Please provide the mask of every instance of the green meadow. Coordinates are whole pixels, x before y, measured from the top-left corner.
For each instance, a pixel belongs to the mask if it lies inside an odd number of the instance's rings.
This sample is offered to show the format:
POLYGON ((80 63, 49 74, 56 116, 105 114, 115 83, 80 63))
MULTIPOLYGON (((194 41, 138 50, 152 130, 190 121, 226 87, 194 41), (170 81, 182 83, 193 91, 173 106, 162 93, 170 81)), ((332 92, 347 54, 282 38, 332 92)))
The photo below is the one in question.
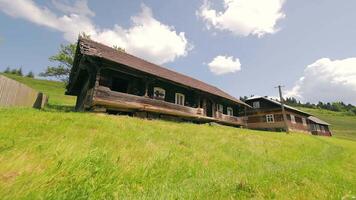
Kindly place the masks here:
POLYGON ((333 124, 334 137, 324 137, 293 133, 289 134, 272 132, 255 131, 216 125, 202 125, 154 120, 148 120, 122 116, 71 112, 75 99, 64 95, 64 85, 58 82, 16 77, 11 77, 49 95, 49 104, 43 111, 27 108, 0 108, 0 199, 356 199, 356 152, 355 127, 351 122, 356 118, 337 113, 331 113, 320 110, 310 110, 323 119, 333 124))
POLYGON ((353 116, 343 112, 337 112, 320 109, 300 108, 301 109, 318 117, 331 124, 331 126, 334 136, 340 138, 348 139, 356 141, 356 116, 353 116))
POLYGON ((66 106, 71 107, 76 104, 75 103, 76 97, 70 96, 65 95, 65 83, 61 82, 45 80, 22 77, 17 75, 0 73, 0 75, 4 75, 9 78, 13 79, 26 85, 38 91, 44 92, 47 96, 51 97, 49 99, 49 107, 51 108, 54 106, 66 106))

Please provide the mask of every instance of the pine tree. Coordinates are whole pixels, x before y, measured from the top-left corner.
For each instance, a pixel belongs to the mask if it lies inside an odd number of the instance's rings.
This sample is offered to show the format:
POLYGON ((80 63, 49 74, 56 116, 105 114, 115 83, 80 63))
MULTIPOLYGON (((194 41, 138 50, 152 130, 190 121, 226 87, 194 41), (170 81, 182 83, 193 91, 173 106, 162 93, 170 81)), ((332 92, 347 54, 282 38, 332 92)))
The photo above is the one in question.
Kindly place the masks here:
POLYGON ((34 78, 34 74, 31 70, 26 76, 26 77, 33 78, 34 78))
POLYGON ((23 76, 22 68, 19 68, 17 71, 17 75, 22 76, 23 76))
POLYGON ((4 71, 4 73, 8 73, 7 74, 11 72, 11 70, 8 66, 4 71))

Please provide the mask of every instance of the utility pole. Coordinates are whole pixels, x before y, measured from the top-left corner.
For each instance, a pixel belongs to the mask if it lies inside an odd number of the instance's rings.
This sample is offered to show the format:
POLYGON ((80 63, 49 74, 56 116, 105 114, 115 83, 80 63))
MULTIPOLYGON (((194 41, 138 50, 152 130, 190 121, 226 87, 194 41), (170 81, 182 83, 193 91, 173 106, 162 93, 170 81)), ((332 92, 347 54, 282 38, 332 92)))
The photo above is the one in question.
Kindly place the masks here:
POLYGON ((284 101, 281 88, 285 86, 278 85, 276 88, 278 88, 279 92, 281 106, 282 110, 284 125, 285 125, 286 133, 289 133, 289 130, 287 120, 287 116, 285 110, 284 101))

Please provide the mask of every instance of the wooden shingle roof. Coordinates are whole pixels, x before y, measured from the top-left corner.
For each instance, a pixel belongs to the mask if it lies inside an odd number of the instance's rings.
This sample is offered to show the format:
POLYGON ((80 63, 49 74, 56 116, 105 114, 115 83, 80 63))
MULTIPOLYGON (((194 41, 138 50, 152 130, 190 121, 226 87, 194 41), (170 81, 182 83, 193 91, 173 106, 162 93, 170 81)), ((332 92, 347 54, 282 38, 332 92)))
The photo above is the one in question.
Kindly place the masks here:
POLYGON ((179 73, 157 65, 147 61, 124 52, 118 51, 112 48, 102 44, 89 39, 79 38, 78 44, 80 53, 84 55, 102 58, 119 64, 122 64, 130 68, 149 74, 153 76, 159 77, 175 83, 189 87, 211 94, 227 99, 239 104, 250 107, 246 104, 240 100, 232 96, 218 88, 193 78, 179 73))

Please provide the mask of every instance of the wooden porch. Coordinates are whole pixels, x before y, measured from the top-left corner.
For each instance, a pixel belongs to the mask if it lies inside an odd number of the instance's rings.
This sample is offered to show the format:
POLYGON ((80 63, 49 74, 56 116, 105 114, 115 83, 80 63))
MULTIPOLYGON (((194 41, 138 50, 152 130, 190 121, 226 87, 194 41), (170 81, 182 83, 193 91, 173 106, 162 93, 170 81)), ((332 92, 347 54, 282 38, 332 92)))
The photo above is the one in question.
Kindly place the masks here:
POLYGON ((93 98, 91 103, 91 107, 103 107, 106 109, 118 111, 129 112, 148 112, 181 117, 191 120, 201 122, 217 122, 223 124, 237 126, 245 126, 247 119, 246 117, 238 117, 226 115, 217 111, 213 117, 205 116, 204 108, 196 108, 185 106, 180 105, 168 102, 161 100, 154 99, 146 96, 140 96, 124 93, 112 91, 108 87, 98 86, 93 93, 93 98))

